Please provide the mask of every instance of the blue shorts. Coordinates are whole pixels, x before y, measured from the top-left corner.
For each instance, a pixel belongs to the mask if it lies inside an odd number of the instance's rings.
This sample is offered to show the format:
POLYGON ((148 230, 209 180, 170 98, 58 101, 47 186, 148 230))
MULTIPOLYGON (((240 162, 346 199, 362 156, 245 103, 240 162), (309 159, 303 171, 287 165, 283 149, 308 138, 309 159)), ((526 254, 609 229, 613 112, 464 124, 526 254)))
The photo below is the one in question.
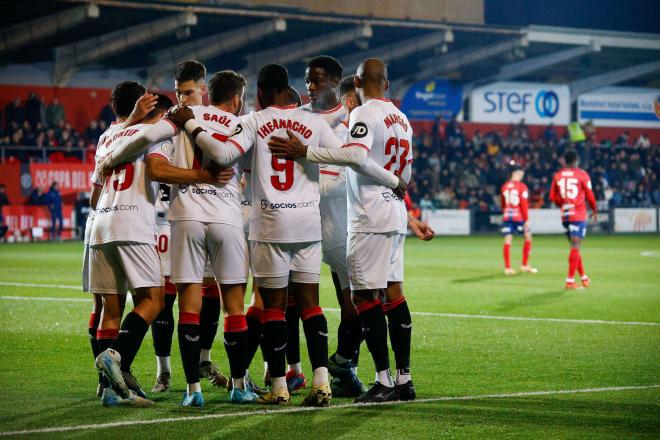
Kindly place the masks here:
POLYGON ((564 220, 563 225, 566 230, 565 234, 568 238, 575 237, 582 238, 582 239, 586 237, 587 227, 587 221, 574 221, 570 222, 564 220))
POLYGON ((522 234, 524 233, 524 222, 520 221, 503 221, 501 231, 502 235, 511 235, 515 233, 522 234))

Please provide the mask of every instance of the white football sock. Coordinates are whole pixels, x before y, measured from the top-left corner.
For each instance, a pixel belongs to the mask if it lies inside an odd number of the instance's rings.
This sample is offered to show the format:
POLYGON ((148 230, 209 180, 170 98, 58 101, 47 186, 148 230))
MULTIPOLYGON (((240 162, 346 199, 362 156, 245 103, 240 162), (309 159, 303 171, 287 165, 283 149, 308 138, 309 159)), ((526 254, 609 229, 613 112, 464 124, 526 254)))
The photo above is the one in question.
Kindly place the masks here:
POLYGON ((288 365, 289 371, 293 371, 297 374, 301 374, 302 373, 301 364, 300 362, 297 363, 288 365))
POLYGON ((397 369, 396 378, 396 384, 398 385, 402 385, 410 381, 411 379, 410 369, 397 369))
POLYGON ((201 392, 201 387, 200 382, 196 382, 196 383, 189 384, 187 385, 187 389, 188 395, 190 395, 195 392, 201 392))
POLYGON ((394 383, 392 379, 391 373, 389 369, 380 371, 376 372, 376 376, 375 380, 385 386, 389 388, 390 388, 394 387, 394 383))
POLYGON ((317 367, 313 372, 313 376, 312 383, 313 387, 317 387, 324 384, 326 385, 329 383, 328 374, 328 369, 325 367, 317 367))
POLYGON ((275 394, 279 393, 283 391, 288 391, 285 376, 281 376, 283 377, 276 377, 278 378, 272 377, 271 380, 271 389, 273 394, 275 394))
POLYGON ((238 389, 243 390, 245 389, 245 383, 244 378, 232 378, 232 384, 234 389, 238 389))
POLYGON ((157 356, 157 377, 164 373, 168 373, 171 372, 170 360, 170 356, 157 356))
POLYGON ((200 354, 200 364, 203 362, 211 362, 211 350, 201 349, 200 354))
POLYGON ((268 365, 267 361, 264 361, 264 372, 268 372, 268 365))

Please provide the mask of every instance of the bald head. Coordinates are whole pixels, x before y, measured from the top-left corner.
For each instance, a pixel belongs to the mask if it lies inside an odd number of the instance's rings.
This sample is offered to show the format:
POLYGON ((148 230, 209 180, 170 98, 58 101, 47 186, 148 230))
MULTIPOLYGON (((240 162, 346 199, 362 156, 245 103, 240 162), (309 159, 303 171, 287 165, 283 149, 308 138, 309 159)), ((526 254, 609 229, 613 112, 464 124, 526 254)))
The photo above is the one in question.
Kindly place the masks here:
POLYGON ((363 102, 365 102, 370 98, 383 98, 385 93, 389 86, 387 70, 385 63, 381 60, 376 58, 367 58, 358 67, 354 83, 363 102))
POLYGON ((387 68, 385 64, 382 60, 375 58, 368 58, 361 63, 358 67, 357 72, 357 76, 366 82, 374 82, 381 83, 387 80, 387 68))

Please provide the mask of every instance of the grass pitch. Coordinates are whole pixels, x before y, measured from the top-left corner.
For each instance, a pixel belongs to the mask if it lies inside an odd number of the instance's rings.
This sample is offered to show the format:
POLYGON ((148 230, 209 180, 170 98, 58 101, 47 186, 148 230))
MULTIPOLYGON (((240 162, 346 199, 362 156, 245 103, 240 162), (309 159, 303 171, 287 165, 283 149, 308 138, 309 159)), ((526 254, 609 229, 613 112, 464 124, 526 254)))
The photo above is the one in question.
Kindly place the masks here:
MULTIPOLYGON (((330 410, 301 410, 299 394, 290 408, 266 410, 263 406, 234 406, 227 403, 228 394, 203 384, 207 406, 203 411, 178 407, 185 384, 175 336, 172 359, 174 392, 154 397, 158 404, 149 409, 103 408, 95 397, 96 379, 86 329, 91 304, 79 290, 82 243, 20 244, 0 246, 0 437, 21 431, 23 437, 128 438, 363 438, 584 438, 656 438, 660 437, 660 322, 660 236, 594 236, 587 239, 582 252, 585 266, 594 284, 586 291, 563 290, 568 251, 566 240, 558 236, 535 237, 531 263, 541 271, 536 275, 502 276, 500 237, 437 238, 430 244, 411 239, 406 244, 405 291, 414 317, 412 371, 420 401, 413 403, 363 407, 351 406, 349 399, 335 399, 330 410)), ((134 372, 146 389, 151 387, 156 367, 149 333, 134 364, 134 372)), ((331 281, 325 268, 321 283, 323 307, 337 308, 331 281)), ((373 366, 364 344, 358 373, 365 382, 373 381, 373 366)), ((213 349, 213 359, 229 371, 220 335, 213 349)), ((336 346, 337 311, 326 312, 331 330, 330 351, 336 346)), ((263 366, 259 351, 250 372, 259 378, 263 366)), ((521 240, 515 241, 512 253, 513 262, 519 262, 521 240)), ((304 372, 311 374, 302 342, 304 372)))

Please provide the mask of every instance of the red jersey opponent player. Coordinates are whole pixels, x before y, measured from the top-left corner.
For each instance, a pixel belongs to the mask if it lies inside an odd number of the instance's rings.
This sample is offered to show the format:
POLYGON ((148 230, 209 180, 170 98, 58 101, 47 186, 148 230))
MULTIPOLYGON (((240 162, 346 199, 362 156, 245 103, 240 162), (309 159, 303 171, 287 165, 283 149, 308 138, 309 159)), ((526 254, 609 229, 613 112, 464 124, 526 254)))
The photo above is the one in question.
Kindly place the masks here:
POLYGON ((592 211, 591 218, 596 219, 597 209, 595 197, 593 193, 590 177, 584 170, 578 168, 579 156, 575 150, 567 150, 564 155, 565 167, 554 175, 549 198, 557 205, 561 207, 563 224, 571 246, 569 257, 569 266, 566 284, 566 289, 577 289, 574 277, 576 269, 580 275, 582 286, 586 288, 591 283, 584 270, 580 252, 581 242, 586 237, 587 221, 587 212, 586 203, 588 203, 592 211))
POLYGON ((522 234, 524 238, 521 272, 536 273, 537 269, 529 266, 529 256, 531 251, 532 237, 529 225, 528 212, 528 202, 529 192, 527 186, 522 181, 524 175, 524 171, 521 166, 512 162, 510 179, 503 184, 500 190, 502 213, 502 233, 504 237, 503 252, 505 267, 505 275, 512 275, 516 273, 511 266, 510 255, 510 251, 514 233, 522 234))

